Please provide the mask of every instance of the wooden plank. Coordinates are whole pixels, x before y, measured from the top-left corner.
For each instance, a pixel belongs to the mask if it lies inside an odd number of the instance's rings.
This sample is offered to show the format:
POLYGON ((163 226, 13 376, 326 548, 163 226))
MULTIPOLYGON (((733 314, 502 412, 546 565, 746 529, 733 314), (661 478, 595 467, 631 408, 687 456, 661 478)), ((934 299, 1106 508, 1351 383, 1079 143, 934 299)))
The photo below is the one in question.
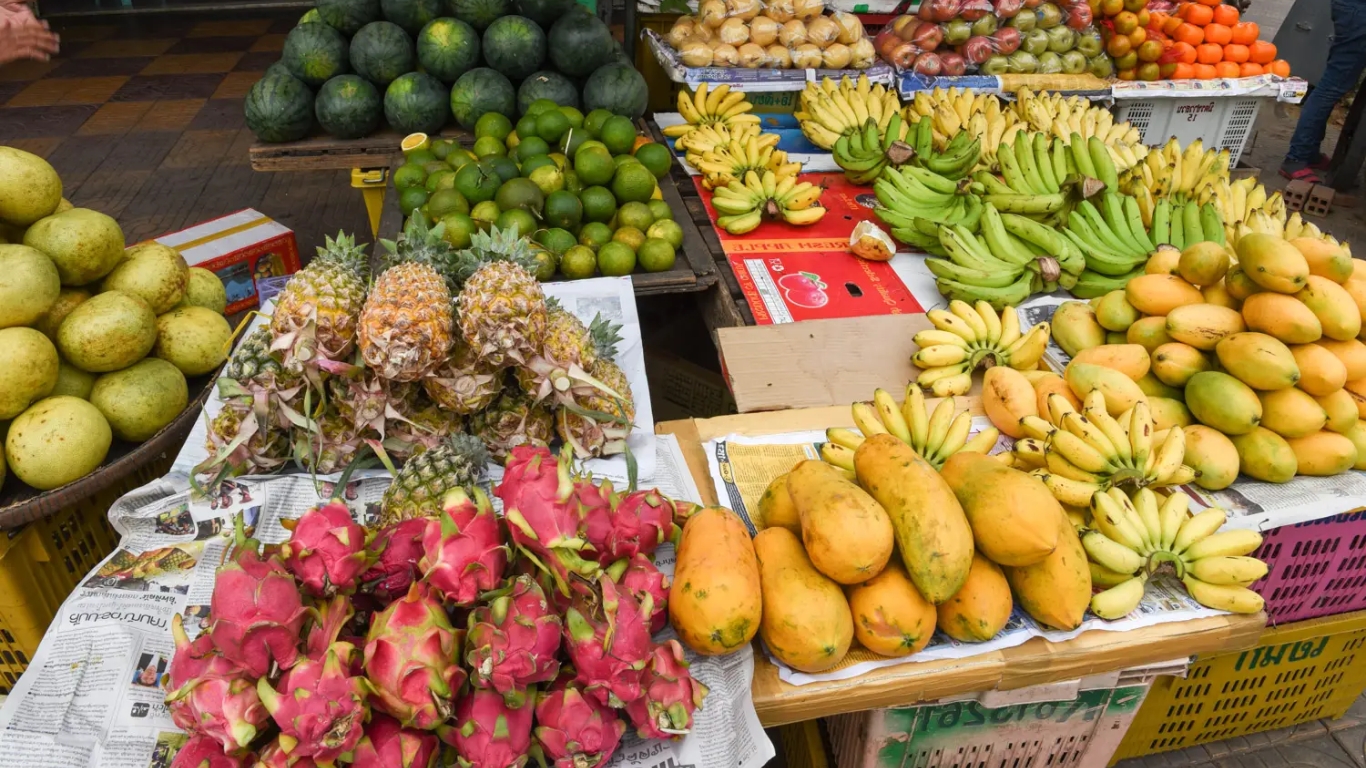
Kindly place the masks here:
MULTIPOLYGON (((387 128, 369 136, 353 140, 343 140, 320 134, 294 142, 273 143, 255 142, 248 151, 254 171, 330 170, 360 168, 379 168, 388 166, 399 152, 399 145, 404 135, 387 128)), ((457 128, 446 128, 439 137, 467 143, 473 139, 469 133, 457 128)))

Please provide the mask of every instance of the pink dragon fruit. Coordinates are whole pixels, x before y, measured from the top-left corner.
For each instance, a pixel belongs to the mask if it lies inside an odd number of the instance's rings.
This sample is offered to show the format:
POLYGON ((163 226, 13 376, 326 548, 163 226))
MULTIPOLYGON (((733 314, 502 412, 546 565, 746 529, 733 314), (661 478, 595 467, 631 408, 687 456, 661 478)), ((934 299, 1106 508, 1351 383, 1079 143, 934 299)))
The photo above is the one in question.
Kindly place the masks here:
POLYGON ((423 540, 424 555, 420 564, 427 583, 444 595, 447 602, 466 607, 473 605, 481 593, 496 589, 506 569, 508 552, 499 522, 486 495, 476 487, 473 500, 460 487, 448 492, 443 503, 444 509, 438 520, 427 522, 423 540))
POLYGON ((251 768, 319 768, 318 764, 312 757, 292 757, 282 749, 278 739, 273 741, 260 751, 256 762, 251 768))
POLYGON ((350 676, 351 657, 357 650, 348 643, 338 642, 330 647, 321 661, 312 659, 302 661, 285 673, 278 682, 279 692, 264 678, 257 681, 257 690, 263 703, 281 730, 278 740, 280 748, 289 758, 308 757, 322 764, 329 764, 353 750, 363 734, 369 711, 366 701, 371 689, 364 678, 350 676))
POLYGON ((210 606, 211 625, 209 631, 213 644, 224 657, 242 667, 251 678, 266 677, 274 663, 285 669, 293 666, 299 657, 298 646, 300 631, 307 614, 296 582, 277 558, 261 558, 258 543, 245 537, 240 516, 238 522, 238 544, 234 560, 218 569, 210 606))
POLYGON ((371 560, 366 548, 366 530, 353 521, 349 508, 341 500, 335 500, 327 505, 309 510, 294 523, 290 540, 283 545, 282 552, 286 566, 313 597, 326 597, 338 593, 349 594, 355 591, 361 574, 370 566, 371 560))
POLYGON ((463 633, 453 629, 440 602, 420 583, 414 583, 405 597, 393 602, 383 611, 372 618, 364 655, 364 668, 372 686, 377 707, 398 719, 405 727, 432 730, 450 716, 452 699, 466 681, 466 672, 457 664, 463 633))
POLYGON ((663 630, 668 621, 667 604, 669 585, 667 578, 648 557, 642 554, 637 554, 629 560, 618 561, 607 571, 617 583, 643 604, 646 594, 652 599, 652 612, 650 624, 650 634, 655 634, 663 630))
POLYGON ((424 554, 423 539, 427 526, 428 520, 415 518, 401 521, 379 531, 372 541, 369 548, 375 563, 361 576, 361 581, 377 598, 386 604, 406 594, 412 582, 421 577, 420 562, 424 554))
POLYGON ((393 718, 377 713, 373 717, 355 751, 352 764, 353 768, 434 768, 441 747, 438 737, 432 732, 404 728, 393 718))
POLYGON ((651 599, 647 594, 640 603, 627 591, 619 590, 612 580, 605 575, 600 579, 601 599, 595 611, 589 599, 578 599, 565 616, 565 641, 568 655, 577 673, 576 681, 584 685, 586 694, 605 705, 620 708, 641 697, 640 672, 648 662, 651 646, 649 623, 652 612, 651 599))
POLYGON ((250 754, 235 755, 227 754, 215 739, 202 735, 194 735, 177 751, 170 768, 245 768, 253 763, 250 754))
POLYGON ((168 670, 166 702, 174 722, 179 728, 214 739, 219 752, 244 750, 255 738, 259 728, 269 717, 259 698, 253 681, 245 676, 243 670, 213 650, 211 640, 207 634, 199 636, 192 644, 185 632, 181 616, 177 614, 171 620, 176 649, 168 670))
POLYGON ((488 596, 488 604, 474 610, 470 617, 467 638, 467 662, 472 671, 472 682, 479 687, 490 687, 504 696, 510 706, 519 707, 526 702, 526 689, 529 685, 552 681, 559 672, 559 664, 555 657, 561 645, 562 620, 551 609, 540 586, 528 576, 520 576, 509 582, 508 586, 488 596))
POLYGON ((530 748, 534 706, 509 707, 502 696, 493 690, 473 688, 459 699, 454 712, 456 725, 444 727, 438 731, 442 739, 457 750, 457 764, 462 768, 521 768, 526 765, 530 748))
MULTIPOLYGON (((576 496, 585 499, 584 537, 595 552, 599 563, 606 567, 619 560, 632 558, 637 554, 653 554, 661 543, 675 539, 679 531, 674 522, 675 504, 655 491, 640 491, 612 497, 610 504, 595 503, 603 491, 591 491, 591 482, 581 479, 576 485, 576 496)), ((604 483, 604 492, 611 494, 611 487, 604 483)))
POLYGON ((504 478, 494 492, 503 502, 505 515, 513 541, 526 556, 554 577, 558 589, 565 595, 571 594, 571 574, 591 580, 597 577, 599 564, 584 557, 592 551, 580 534, 581 519, 567 460, 558 462, 547 449, 533 446, 517 446, 506 461, 504 478))
POLYGON ((616 750, 627 727, 614 710, 600 704, 591 697, 585 697, 577 684, 561 678, 550 690, 540 694, 535 708, 535 737, 546 757, 553 761, 555 768, 595 768, 608 762, 616 750))
POLYGON ((643 697, 627 704, 626 711, 635 726, 640 737, 661 739, 678 738, 692 730, 694 711, 701 708, 708 691, 706 686, 692 678, 682 647, 675 639, 654 647, 649 663, 642 675, 643 697))

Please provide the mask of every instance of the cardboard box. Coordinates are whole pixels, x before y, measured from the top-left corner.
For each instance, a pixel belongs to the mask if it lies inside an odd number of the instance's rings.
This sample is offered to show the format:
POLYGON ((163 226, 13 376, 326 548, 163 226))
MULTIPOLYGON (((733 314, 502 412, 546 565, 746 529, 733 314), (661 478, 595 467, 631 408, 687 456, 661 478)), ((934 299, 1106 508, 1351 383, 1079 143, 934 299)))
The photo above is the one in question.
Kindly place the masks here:
POLYGON ((258 280, 292 274, 300 269, 301 263, 293 231, 252 208, 243 210, 156 238, 156 242, 177 249, 189 265, 213 271, 223 281, 227 294, 227 315, 259 306, 258 280))

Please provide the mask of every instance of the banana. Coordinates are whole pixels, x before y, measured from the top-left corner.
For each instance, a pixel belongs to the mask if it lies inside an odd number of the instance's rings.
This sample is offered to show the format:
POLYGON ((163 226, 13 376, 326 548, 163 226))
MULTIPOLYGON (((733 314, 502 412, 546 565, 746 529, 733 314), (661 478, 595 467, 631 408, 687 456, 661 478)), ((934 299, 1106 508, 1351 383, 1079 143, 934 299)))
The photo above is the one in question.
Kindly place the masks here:
POLYGON ((938 404, 930 416, 925 445, 925 455, 927 459, 937 453, 948 432, 954 416, 955 403, 953 397, 945 397, 938 404))
POLYGON ((852 430, 841 428, 828 428, 826 432, 827 441, 851 450, 856 450, 859 445, 865 440, 864 436, 852 430))
POLYGON ((1018 314, 1014 307, 1007 306, 1001 313, 1001 330, 998 345, 1003 348, 1010 348, 1020 337, 1020 330, 1018 314))
POLYGON ((1106 492, 1123 514, 1127 526, 1136 532, 1145 545, 1142 551, 1145 555, 1156 549, 1155 542, 1150 536, 1147 529, 1131 499, 1120 489, 1111 486, 1106 492))
POLYGON ((1103 395, 1096 391, 1091 394, 1099 394, 1100 408, 1091 408, 1089 395, 1088 402, 1084 405, 1083 412, 1087 419, 1093 426, 1101 431, 1114 450, 1114 454, 1117 464, 1121 466, 1132 466, 1131 444, 1127 432, 1108 413, 1105 408, 1103 395))
POLYGON ((936 379, 927 386, 930 393, 938 397, 945 397, 963 395, 967 394, 972 386, 972 376, 970 370, 965 367, 961 372, 955 375, 936 379))
POLYGON ((1177 492, 1170 495, 1163 501, 1159 509, 1159 513, 1161 536, 1161 550, 1171 550, 1180 529, 1188 518, 1189 497, 1183 493, 1177 492))
POLYGON ((1224 556, 1203 558, 1186 564, 1186 573, 1206 583, 1217 585, 1239 585, 1255 582, 1265 577, 1268 572, 1267 564, 1255 558, 1242 556, 1224 556))
POLYGON ((1005 361, 1009 366, 1018 370, 1028 370, 1037 364, 1046 349, 1050 336, 1050 326, 1046 321, 1032 327, 1028 334, 1024 335, 1005 350, 1005 361))
POLYGON ((1263 538, 1259 532, 1247 530, 1231 530, 1214 533, 1193 543, 1180 554, 1187 562, 1216 557, 1247 556, 1254 552, 1262 544, 1263 538))
POLYGON ((888 432, 903 442, 911 444, 911 437, 909 427, 892 396, 884 390, 880 388, 875 390, 873 403, 881 422, 888 432))
POLYGON ((831 442, 821 443, 820 453, 823 460, 828 463, 851 472, 855 471, 854 462, 854 452, 848 448, 831 442))
MULTIPOLYGON (((1070 433, 1083 441, 1097 453, 1110 467, 1118 469, 1121 465, 1117 452, 1114 446, 1100 429, 1095 426, 1080 413, 1072 412, 1064 415, 1062 419, 1062 426, 1070 433)), ((1070 408, 1070 403, 1058 393, 1049 396, 1048 405, 1052 408, 1055 401, 1070 408)))
POLYGON ((1117 620, 1126 616, 1137 609, 1144 595, 1146 576, 1136 576, 1120 584, 1093 595, 1090 606, 1092 612, 1102 619, 1117 620))
POLYGON ((935 309, 926 313, 926 318, 940 330, 954 333, 971 345, 979 341, 978 337, 972 328, 956 315, 944 310, 935 309))
POLYGON ((911 340, 920 348, 938 345, 949 345, 958 346, 964 349, 968 349, 968 342, 955 333, 937 329, 928 329, 916 333, 911 340))
POLYGON ((1128 430, 1130 445, 1131 466, 1142 469, 1146 466, 1151 450, 1153 426, 1149 410, 1146 402, 1140 401, 1131 409, 1128 430))
MULTIPOLYGON (((1081 437, 1075 429, 1071 429, 1069 424, 1065 423, 1065 419, 1069 416, 1079 416, 1069 400, 1057 393, 1053 393, 1046 400, 1047 416, 1050 422, 1056 426, 1065 428, 1081 437)), ((1104 449, 1096 448, 1104 453, 1104 449)))
POLYGON ((1210 508, 1185 520, 1181 526, 1169 550, 1177 554, 1184 554, 1187 549, 1195 543, 1214 534, 1226 521, 1226 513, 1220 508, 1210 508))
POLYGON ((1093 562, 1088 562, 1088 566, 1091 574, 1091 578, 1093 586, 1107 588, 1117 586, 1133 578, 1132 574, 1119 573, 1105 568, 1093 562))
POLYGON ((1092 498, 1090 507, 1096 529, 1112 539, 1137 553, 1145 549, 1142 534, 1131 525, 1122 507, 1107 493, 1097 493, 1092 498))
POLYGON ((999 343, 1003 328, 1001 316, 994 310, 988 302, 979 301, 973 306, 986 329, 985 339, 988 344, 995 345, 999 343))
POLYGON ((1047 444, 1053 435, 1059 431, 1057 427, 1037 416, 1027 415, 1020 418, 1019 425, 1028 437, 1043 441, 1047 444))
POLYGON ((969 303, 958 300, 951 300, 948 305, 949 311, 964 321, 973 330, 974 336, 980 340, 986 340, 988 336, 987 328, 981 317, 969 303))
POLYGON ((935 448, 931 457, 926 459, 936 466, 940 466, 950 456, 962 449, 966 443, 971 429, 971 416, 966 411, 957 415, 950 424, 949 428, 940 444, 935 448))
MULTIPOLYGON (((1088 507, 1093 496, 1101 491, 1101 487, 1096 483, 1074 480, 1041 470, 1034 473, 1040 479, 1059 502, 1072 506, 1081 507, 1088 507)), ((1017 441, 1016 456, 1020 456, 1019 444, 1017 441)))
POLYGON ((1021 464, 1036 469, 1042 469, 1046 464, 1046 449, 1042 440, 1031 438, 1022 438, 1014 442, 1013 451, 1017 460, 1021 464))
POLYGON ((1182 465, 1185 449, 1185 434, 1183 429, 1170 429, 1167 436, 1158 450, 1152 471, 1147 474, 1149 478, 1163 484, 1169 483, 1174 474, 1182 465))
POLYGON ((1147 488, 1141 488, 1134 493, 1131 500, 1144 529, 1144 537, 1153 549, 1161 549, 1163 543, 1159 501, 1155 493, 1147 488))
POLYGON ((1244 587, 1209 584, 1190 575, 1183 577, 1183 582, 1189 592, 1199 603, 1208 607, 1238 613, 1250 614, 1260 612, 1264 606, 1264 600, 1260 595, 1244 587))
POLYGON ((1091 560, 1104 567, 1115 572, 1133 574, 1145 565, 1145 560, 1139 553, 1110 538, 1098 530, 1092 530, 1082 534, 1081 542, 1091 560))
POLYGON ((890 434, 879 418, 878 414, 870 404, 863 402, 856 402, 851 405, 851 410, 854 422, 865 437, 869 437, 879 434, 890 434))
POLYGON ((1000 436, 999 430, 994 427, 987 427, 969 438, 957 452, 966 452, 987 454, 996 444, 1000 436))

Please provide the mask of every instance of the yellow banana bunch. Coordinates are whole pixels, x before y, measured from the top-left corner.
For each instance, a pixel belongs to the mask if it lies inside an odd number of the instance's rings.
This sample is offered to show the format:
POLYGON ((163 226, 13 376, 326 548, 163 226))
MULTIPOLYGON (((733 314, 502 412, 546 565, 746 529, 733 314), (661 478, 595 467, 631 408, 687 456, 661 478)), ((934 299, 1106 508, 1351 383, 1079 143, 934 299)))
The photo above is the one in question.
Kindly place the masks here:
POLYGON ((787 152, 776 149, 777 134, 748 135, 744 140, 732 140, 700 153, 687 153, 685 160, 703 175, 703 186, 708 189, 727 185, 738 179, 743 179, 745 172, 769 170, 792 176, 800 171, 801 165, 797 163, 788 163, 787 152))
POLYGON ((1050 329, 1047 321, 1022 330, 1014 306, 1007 306, 998 314, 987 301, 978 301, 974 304, 954 299, 946 309, 929 310, 927 317, 936 328, 919 332, 912 338, 919 348, 910 359, 922 371, 915 380, 918 386, 936 396, 964 395, 971 388, 973 371, 982 366, 1004 365, 1020 370, 1031 370, 1038 364, 1047 345, 1050 329))
POLYGON ((766 219, 774 219, 795 225, 810 225, 821 219, 827 210, 818 203, 824 188, 797 178, 799 164, 784 164, 781 171, 767 170, 747 170, 742 177, 713 190, 712 203, 718 214, 717 224, 731 234, 738 235, 750 232, 766 219))
POLYGON ((1304 220, 1299 212, 1295 212, 1290 215, 1285 224, 1283 236, 1287 241, 1302 237, 1318 239, 1340 247, 1350 255, 1350 247, 1348 242, 1339 240, 1321 230, 1311 222, 1304 220))
POLYGON ((692 130, 678 138, 674 144, 688 154, 699 155, 728 144, 732 141, 745 141, 751 137, 755 137, 761 147, 777 145, 779 138, 777 134, 763 133, 758 124, 742 124, 736 125, 715 124, 703 126, 695 126, 692 130))
POLYGON ((840 428, 827 429, 827 442, 821 446, 822 459, 834 465, 852 471, 854 452, 867 436, 887 433, 906 443, 937 470, 949 457, 958 452, 988 453, 999 439, 999 431, 993 426, 971 435, 972 416, 966 411, 955 413, 955 403, 952 397, 943 398, 931 412, 927 408, 923 392, 915 383, 908 385, 904 401, 899 406, 890 394, 882 389, 875 390, 873 402, 857 402, 851 406, 854 421, 859 431, 840 428))
POLYGON ((1037 131, 1070 142, 1074 133, 1086 140, 1096 136, 1107 147, 1118 171, 1122 172, 1137 166, 1150 155, 1150 151, 1142 142, 1142 136, 1138 129, 1128 123, 1115 122, 1110 112, 1079 96, 1066 97, 1056 93, 1036 93, 1027 88, 1021 88, 1009 110, 1031 131, 1037 131))
MULTIPOLYGON (((1242 216, 1229 217, 1244 207, 1232 197, 1237 194, 1229 180, 1229 150, 1204 150, 1202 141, 1198 139, 1183 149, 1174 136, 1162 148, 1148 152, 1142 159, 1142 163, 1131 168, 1123 180, 1128 185, 1140 180, 1155 198, 1172 198, 1175 203, 1194 201, 1202 204, 1214 201, 1226 223, 1240 221, 1242 216)), ((1246 208, 1259 207, 1262 203, 1258 202, 1246 208)))
POLYGON ((895 89, 889 89, 880 84, 872 85, 865 74, 855 80, 845 77, 838 82, 826 77, 819 83, 808 81, 801 95, 795 115, 804 134, 814 145, 829 150, 842 135, 862 128, 870 118, 876 123, 880 132, 885 131, 893 115, 899 113, 901 106, 895 89))
POLYGON ((759 125, 759 117, 749 113, 753 107, 742 92, 730 90, 729 86, 724 84, 710 89, 708 83, 701 83, 692 95, 680 90, 677 100, 678 111, 684 119, 684 123, 663 128, 664 135, 673 138, 678 138, 690 132, 695 126, 718 124, 734 125, 747 124, 759 125))
POLYGON ((1003 143, 1013 143, 1016 133, 1029 128, 1013 110, 1003 108, 1000 99, 993 94, 977 92, 967 89, 938 87, 927 91, 918 91, 912 101, 907 104, 904 112, 907 122, 918 122, 924 118, 929 118, 933 127, 933 145, 936 150, 944 150, 958 132, 967 132, 970 139, 977 139, 982 147, 977 168, 988 168, 997 164, 995 149, 1003 143))

